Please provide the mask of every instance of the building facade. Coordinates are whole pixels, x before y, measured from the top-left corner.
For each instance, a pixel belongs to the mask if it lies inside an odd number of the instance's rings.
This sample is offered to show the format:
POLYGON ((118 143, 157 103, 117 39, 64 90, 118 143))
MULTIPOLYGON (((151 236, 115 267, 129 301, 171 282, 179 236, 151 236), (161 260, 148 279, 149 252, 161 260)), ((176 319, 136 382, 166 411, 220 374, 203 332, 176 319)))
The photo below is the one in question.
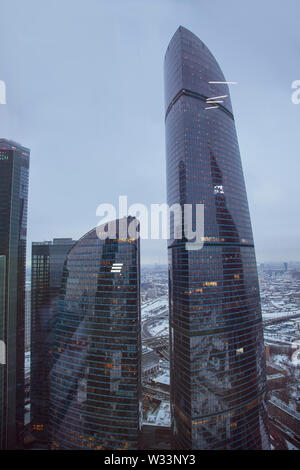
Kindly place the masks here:
MULTIPOLYGON (((204 204, 204 232, 202 249, 188 250, 185 239, 178 240, 172 231, 168 245, 169 257, 171 412, 174 447, 178 449, 260 449, 268 447, 266 400, 265 364, 258 278, 252 232, 244 180, 228 85, 216 60, 201 40, 185 28, 180 27, 172 38, 165 55, 165 104, 167 176, 168 205, 204 204)), ((196 223, 194 210, 193 222, 194 228, 196 223)))
MULTIPOLYGON (((141 323, 140 300, 140 256, 139 239, 119 237, 119 221, 116 222, 116 239, 99 239, 95 228, 79 240, 69 252, 64 269, 56 321, 54 364, 51 380, 51 449, 137 449, 139 445, 142 400, 141 395, 141 323)), ((136 219, 127 218, 128 225, 136 219)), ((105 230, 105 226, 98 228, 105 230)))
POLYGON ((37 439, 43 441, 48 442, 49 409, 49 378, 53 363, 54 326, 57 307, 57 302, 60 292, 63 268, 67 254, 74 244, 76 242, 70 238, 57 238, 52 241, 40 242, 32 242, 32 249, 31 276, 31 376, 30 391, 31 413, 31 427, 34 434, 37 439))
POLYGON ((25 319, 25 274, 27 223, 27 212, 30 151, 16 143, 5 139, 0 139, 0 339, 6 345, 6 364, 0 364, 0 449, 14 449, 22 445, 22 436, 24 425, 24 341, 25 319))

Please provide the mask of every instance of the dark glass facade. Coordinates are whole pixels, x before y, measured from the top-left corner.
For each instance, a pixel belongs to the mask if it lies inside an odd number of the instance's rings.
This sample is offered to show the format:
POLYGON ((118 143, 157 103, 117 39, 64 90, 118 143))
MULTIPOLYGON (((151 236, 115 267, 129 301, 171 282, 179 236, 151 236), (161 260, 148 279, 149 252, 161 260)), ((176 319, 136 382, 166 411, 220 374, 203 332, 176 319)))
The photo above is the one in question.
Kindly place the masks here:
POLYGON ((48 442, 49 408, 49 378, 53 363, 53 355, 54 333, 55 317, 57 309, 57 303, 60 291, 64 264, 67 254, 75 242, 69 238, 59 238, 52 241, 32 243, 31 282, 31 379, 30 386, 31 420, 32 430, 38 440, 48 442))
POLYGON ((140 300, 140 255, 139 240, 127 238, 118 238, 119 230, 119 220, 117 226, 117 239, 99 240, 95 228, 79 240, 70 251, 65 264, 56 320, 54 364, 51 377, 50 410, 51 449, 138 449, 141 424, 141 323, 140 300))
POLYGON ((22 444, 22 435, 24 427, 24 340, 25 318, 25 273, 28 187, 29 169, 29 150, 11 141, 0 139, 0 340, 6 343, 6 365, 0 365, 0 449, 14 449, 22 444))
MULTIPOLYGON (((186 250, 185 239, 175 240, 172 233, 169 242, 169 270, 171 369, 171 408, 174 445, 176 449, 257 449, 268 448, 265 396, 265 362, 259 290, 254 246, 247 199, 238 143, 227 84, 213 84, 208 82, 224 82, 225 78, 216 60, 201 40, 185 28, 180 27, 169 44, 165 59, 167 187, 168 204, 204 204, 204 248, 194 251, 186 250), (221 96, 219 105, 207 104, 207 99, 221 96)), ((192 220, 195 226, 195 212, 192 220)))

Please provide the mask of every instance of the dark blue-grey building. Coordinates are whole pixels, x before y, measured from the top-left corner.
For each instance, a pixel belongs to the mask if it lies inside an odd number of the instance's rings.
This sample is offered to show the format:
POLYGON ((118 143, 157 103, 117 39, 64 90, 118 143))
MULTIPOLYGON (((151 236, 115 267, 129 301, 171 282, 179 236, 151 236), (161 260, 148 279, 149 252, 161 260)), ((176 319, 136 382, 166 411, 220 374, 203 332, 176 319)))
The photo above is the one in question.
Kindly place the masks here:
POLYGON ((53 364, 53 351, 57 305, 60 292, 64 263, 68 252, 76 242, 69 238, 56 238, 52 241, 38 242, 32 242, 31 281, 31 381, 30 379, 31 427, 36 439, 48 443, 49 409, 49 380, 51 371, 53 364))
POLYGON ((24 426, 24 341, 25 319, 25 274, 26 252, 27 222, 27 211, 30 151, 15 142, 0 138, 0 339, 6 346, 6 364, 0 364, 0 449, 14 449, 22 446, 24 426))
POLYGON ((168 47, 165 58, 165 103, 167 174, 167 196, 169 205, 204 204, 204 224, 203 249, 188 251, 185 239, 177 240, 172 233, 168 244, 169 258, 171 370, 171 410, 174 447, 178 449, 262 449, 268 447, 264 348, 258 279, 252 232, 242 167, 228 87, 223 74, 214 57, 202 41, 187 29, 179 26, 168 47))
MULTIPOLYGON (((142 399, 141 392, 141 322, 140 299, 140 256, 139 239, 126 237, 118 231, 120 221, 116 221, 116 238, 98 239, 97 230, 104 230, 106 226, 91 230, 76 243, 68 254, 64 268, 55 328, 54 363, 52 370, 50 393, 50 415, 51 449, 138 449, 141 426, 142 399)), ((136 219, 127 218, 124 222, 130 224, 136 219)))

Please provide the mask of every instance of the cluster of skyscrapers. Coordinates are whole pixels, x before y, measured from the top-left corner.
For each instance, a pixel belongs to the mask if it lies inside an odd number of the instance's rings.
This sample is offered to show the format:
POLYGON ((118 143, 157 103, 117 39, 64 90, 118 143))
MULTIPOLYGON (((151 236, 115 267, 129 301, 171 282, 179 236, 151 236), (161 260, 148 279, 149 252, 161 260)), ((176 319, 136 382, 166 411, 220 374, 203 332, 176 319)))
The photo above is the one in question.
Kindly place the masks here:
MULTIPOLYGON (((178 240, 172 233, 168 244, 169 260, 170 358, 172 435, 174 449, 268 449, 267 415, 265 401, 265 365, 258 281, 251 225, 239 150, 227 83, 217 62, 205 45, 187 29, 180 26, 169 44, 165 59, 167 187, 168 205, 204 204, 205 226, 204 246, 201 250, 188 250, 184 239, 178 240), (222 99, 218 106, 206 106, 212 97, 222 99)), ((36 437, 53 449, 138 449, 140 445, 142 418, 140 270, 140 247, 138 238, 121 238, 119 227, 125 220, 118 220, 115 239, 100 239, 95 228, 77 241, 68 238, 32 244, 31 285, 31 427, 36 437)), ((0 144, 0 339, 6 344, 6 364, 0 365, 0 449, 21 448, 24 423, 24 291, 29 150, 2 138, 0 144)), ((129 216, 124 223, 133 223, 129 216)))

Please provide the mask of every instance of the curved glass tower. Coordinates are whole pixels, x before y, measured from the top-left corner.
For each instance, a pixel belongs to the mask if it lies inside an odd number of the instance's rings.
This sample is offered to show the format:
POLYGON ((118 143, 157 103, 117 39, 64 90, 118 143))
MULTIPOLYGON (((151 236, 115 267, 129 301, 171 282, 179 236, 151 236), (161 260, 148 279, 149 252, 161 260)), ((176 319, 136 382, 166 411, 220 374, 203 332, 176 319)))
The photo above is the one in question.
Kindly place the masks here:
POLYGON ((196 251, 187 251, 184 239, 178 240, 171 235, 168 246, 169 256, 171 366, 171 406, 174 447, 178 449, 262 449, 268 447, 265 399, 265 361, 257 268, 247 199, 238 143, 227 84, 218 63, 202 41, 185 28, 180 27, 171 40, 165 57, 166 139, 168 204, 204 204, 204 247, 196 251))
POLYGON ((119 221, 117 221, 117 238, 100 240, 95 229, 89 232, 76 243, 70 251, 65 262, 55 330, 55 350, 50 389, 50 428, 52 449, 137 449, 141 423, 141 364, 140 259, 139 240, 128 238, 118 238, 119 230, 119 221))

